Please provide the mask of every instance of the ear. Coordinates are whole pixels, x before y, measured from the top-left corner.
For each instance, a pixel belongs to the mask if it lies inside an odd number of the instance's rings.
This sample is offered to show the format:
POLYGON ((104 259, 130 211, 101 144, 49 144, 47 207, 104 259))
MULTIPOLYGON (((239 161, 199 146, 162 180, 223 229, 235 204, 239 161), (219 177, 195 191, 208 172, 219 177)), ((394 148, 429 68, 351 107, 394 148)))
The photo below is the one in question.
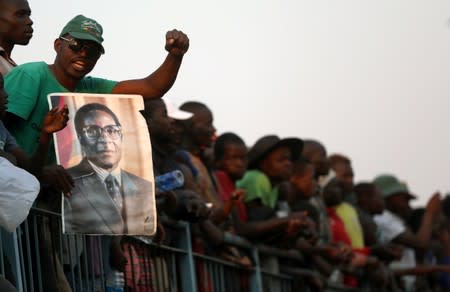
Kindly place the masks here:
POLYGON ((56 53, 57 51, 57 54, 60 50, 62 45, 62 43, 61 39, 57 38, 56 40, 55 38, 54 45, 54 49, 56 53))

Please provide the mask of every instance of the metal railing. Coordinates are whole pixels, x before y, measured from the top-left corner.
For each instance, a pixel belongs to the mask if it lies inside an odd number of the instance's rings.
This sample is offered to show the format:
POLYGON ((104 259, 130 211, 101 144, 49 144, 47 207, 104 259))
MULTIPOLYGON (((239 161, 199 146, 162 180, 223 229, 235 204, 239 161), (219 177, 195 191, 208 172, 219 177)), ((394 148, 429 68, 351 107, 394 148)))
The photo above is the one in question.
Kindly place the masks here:
MULTIPOLYGON (((155 243, 149 237, 122 237, 121 244, 123 254, 126 259, 124 283, 128 291, 203 291, 212 292, 233 291, 270 292, 275 291, 287 292, 294 291, 294 278, 297 282, 303 275, 314 272, 297 268, 293 270, 280 265, 283 258, 300 263, 304 260, 300 254, 263 246, 256 246, 244 239, 227 233, 224 239, 224 244, 240 249, 251 261, 251 266, 244 266, 218 256, 211 256, 193 250, 189 223, 178 222, 166 226, 176 235, 170 246, 155 243)), ((111 237, 107 236, 62 235, 60 214, 40 209, 33 208, 26 220, 12 234, 2 230, 0 234, 0 274, 10 281, 20 291, 94 291, 105 291, 107 277, 111 271, 110 252, 111 237)))

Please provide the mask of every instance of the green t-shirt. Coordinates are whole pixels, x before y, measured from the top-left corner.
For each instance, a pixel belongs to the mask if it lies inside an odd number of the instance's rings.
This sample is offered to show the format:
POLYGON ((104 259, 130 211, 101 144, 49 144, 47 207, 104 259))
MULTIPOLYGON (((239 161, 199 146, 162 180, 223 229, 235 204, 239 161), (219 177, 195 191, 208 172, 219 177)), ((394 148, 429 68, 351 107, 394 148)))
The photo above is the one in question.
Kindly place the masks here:
POLYGON ((261 199, 261 203, 272 208, 275 208, 278 196, 278 187, 272 187, 269 178, 262 172, 258 170, 250 170, 245 173, 243 178, 236 183, 236 187, 239 189, 246 189, 245 200, 246 202, 251 201, 257 199, 261 199))
MULTIPOLYGON (((7 74, 5 78, 5 90, 9 96, 8 101, 8 112, 12 113, 23 119, 10 130, 11 134, 15 137, 18 143, 30 156, 37 150, 43 119, 49 110, 49 106, 47 98, 47 94, 58 92, 69 92, 56 79, 45 62, 34 62, 21 65, 16 67, 7 74)), ((80 82, 74 92, 87 93, 103 93, 110 94, 117 83, 118 82, 104 79, 89 77, 85 77, 80 82)), ((53 143, 49 154, 48 163, 56 163, 56 158, 53 143)))

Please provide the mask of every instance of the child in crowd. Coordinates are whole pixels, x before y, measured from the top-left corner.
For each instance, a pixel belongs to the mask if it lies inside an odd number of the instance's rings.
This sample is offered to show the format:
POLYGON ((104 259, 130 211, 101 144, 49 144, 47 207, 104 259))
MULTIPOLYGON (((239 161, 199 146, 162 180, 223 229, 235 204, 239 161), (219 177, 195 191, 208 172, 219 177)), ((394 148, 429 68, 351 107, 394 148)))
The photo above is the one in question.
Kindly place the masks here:
POLYGON ((214 154, 216 170, 215 171, 215 176, 217 180, 219 190, 218 195, 224 205, 224 213, 229 214, 233 206, 236 206, 239 220, 244 222, 247 221, 247 212, 242 201, 244 193, 244 191, 235 188, 236 181, 242 178, 246 171, 248 162, 246 145, 240 137, 233 133, 224 133, 215 141, 214 148, 214 154))
POLYGON ((316 209, 310 202, 310 198, 314 196, 317 191, 318 185, 315 175, 314 165, 308 160, 302 157, 294 163, 292 174, 290 177, 290 182, 291 188, 293 195, 289 203, 291 211, 306 211, 309 217, 314 220, 314 222, 318 223, 319 217, 318 213, 316 209))

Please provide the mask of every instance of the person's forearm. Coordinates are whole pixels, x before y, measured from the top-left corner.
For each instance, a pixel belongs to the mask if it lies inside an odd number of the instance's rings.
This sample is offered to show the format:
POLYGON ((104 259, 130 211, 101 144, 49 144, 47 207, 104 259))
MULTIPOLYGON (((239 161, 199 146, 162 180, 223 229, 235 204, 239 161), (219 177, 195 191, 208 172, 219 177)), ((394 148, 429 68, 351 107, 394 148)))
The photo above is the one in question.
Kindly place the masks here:
POLYGON ((429 212, 425 212, 424 216, 423 217, 421 225, 417 233, 416 234, 418 241, 419 246, 424 249, 428 246, 430 241, 432 230, 432 226, 434 215, 429 212))
POLYGON ((328 256, 329 251, 329 247, 327 246, 318 246, 320 245, 312 246, 313 245, 302 243, 304 244, 296 244, 297 250, 298 248, 301 252, 311 254, 318 254, 328 256))
POLYGON ((438 272, 444 272, 449 269, 448 268, 448 267, 437 265, 428 265, 424 266, 417 266, 413 268, 405 269, 391 269, 394 275, 398 276, 409 275, 420 275, 438 272))
POLYGON ((117 94, 140 94, 146 99, 156 99, 161 97, 171 88, 175 81, 184 56, 178 56, 169 53, 164 61, 158 69, 148 76, 142 79, 130 80, 119 82, 113 89, 112 93, 117 94))
POLYGON ((209 220, 199 221, 198 225, 210 243, 211 243, 217 246, 222 244, 223 242, 224 236, 224 232, 216 226, 209 220))
POLYGON ((254 222, 242 222, 235 225, 236 230, 239 235, 252 239, 262 235, 271 234, 283 231, 287 227, 288 221, 286 218, 278 218, 274 219, 267 220, 254 222))
POLYGON ((148 94, 143 94, 144 98, 158 98, 163 96, 173 85, 175 81, 179 71, 182 62, 183 56, 178 56, 169 53, 164 61, 160 67, 154 72, 145 79, 147 84, 151 85, 155 89, 155 93, 149 91, 148 94))

